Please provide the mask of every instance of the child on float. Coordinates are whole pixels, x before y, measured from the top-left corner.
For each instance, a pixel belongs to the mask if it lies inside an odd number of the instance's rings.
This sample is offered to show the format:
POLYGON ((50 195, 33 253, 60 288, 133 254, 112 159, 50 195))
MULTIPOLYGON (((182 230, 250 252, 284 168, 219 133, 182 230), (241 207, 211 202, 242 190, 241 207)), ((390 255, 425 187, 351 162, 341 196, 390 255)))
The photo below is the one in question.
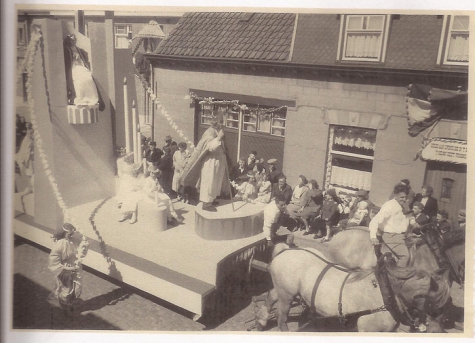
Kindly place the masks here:
POLYGON ((232 186, 238 191, 234 199, 239 201, 240 200, 247 202, 250 202, 256 199, 258 195, 258 188, 254 171, 249 171, 247 175, 248 176, 248 180, 244 182, 240 185, 238 185, 233 181, 232 186))

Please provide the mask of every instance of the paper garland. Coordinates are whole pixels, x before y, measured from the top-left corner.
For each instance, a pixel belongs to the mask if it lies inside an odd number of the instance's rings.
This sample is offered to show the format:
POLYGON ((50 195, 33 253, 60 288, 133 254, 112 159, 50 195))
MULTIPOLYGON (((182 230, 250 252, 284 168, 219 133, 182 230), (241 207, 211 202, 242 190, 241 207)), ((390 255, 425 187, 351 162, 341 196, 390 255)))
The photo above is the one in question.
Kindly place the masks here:
MULTIPOLYGON (((20 82, 22 73, 26 70, 27 75, 26 84, 27 100, 31 123, 34 131, 33 135, 36 145, 44 170, 57 201, 58 205, 62 210, 65 222, 77 223, 77 221, 71 216, 58 187, 54 174, 50 168, 47 156, 43 148, 43 142, 38 127, 37 119, 34 109, 34 100, 32 94, 34 70, 34 61, 42 36, 41 30, 36 25, 31 35, 31 39, 28 45, 23 66, 19 69, 19 73, 17 81, 20 82)), ((78 248, 76 264, 81 265, 84 257, 87 253, 89 243, 83 230, 76 224, 75 226, 77 231, 82 234, 82 240, 78 248)), ((79 272, 77 277, 80 277, 79 272)))

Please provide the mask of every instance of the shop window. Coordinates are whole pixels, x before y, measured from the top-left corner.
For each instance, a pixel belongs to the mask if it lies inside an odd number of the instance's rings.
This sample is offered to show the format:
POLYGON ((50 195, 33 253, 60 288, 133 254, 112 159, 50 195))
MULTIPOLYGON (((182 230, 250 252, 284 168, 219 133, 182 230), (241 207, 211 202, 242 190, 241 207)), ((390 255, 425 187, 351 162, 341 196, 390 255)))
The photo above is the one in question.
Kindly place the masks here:
POLYGON ((249 112, 251 111, 244 111, 243 114, 243 130, 245 131, 252 132, 256 132, 257 122, 257 115, 254 113, 249 112))
POLYGON ((229 110, 228 111, 228 107, 220 107, 223 113, 225 119, 226 125, 226 127, 234 129, 238 129, 239 125, 239 111, 233 109, 229 110))
POLYGON ((454 180, 449 178, 444 178, 442 181, 441 200, 449 201, 451 198, 451 193, 453 188, 454 180))
POLYGON ((121 24, 115 24, 114 28, 115 40, 115 48, 118 49, 128 49, 129 47, 129 42, 132 38, 132 27, 131 25, 121 24))
POLYGON ((445 47, 444 64, 453 65, 468 65, 469 59, 469 16, 455 15, 455 16, 446 16, 446 27, 448 27, 447 31, 443 33, 444 36, 442 42, 445 47))
POLYGON ((380 62, 384 60, 384 53, 387 40, 388 24, 389 20, 387 15, 347 15, 342 26, 343 33, 342 40, 343 39, 341 60, 370 61, 380 62))
POLYGON ((213 108, 214 106, 210 104, 201 104, 201 124, 210 125, 211 125, 213 118, 214 118, 213 113, 213 108))
POLYGON ((374 153, 376 144, 376 130, 350 127, 335 126, 331 126, 329 136, 329 145, 328 160, 326 174, 326 187, 331 186, 345 191, 370 190, 371 186, 372 173, 374 153))

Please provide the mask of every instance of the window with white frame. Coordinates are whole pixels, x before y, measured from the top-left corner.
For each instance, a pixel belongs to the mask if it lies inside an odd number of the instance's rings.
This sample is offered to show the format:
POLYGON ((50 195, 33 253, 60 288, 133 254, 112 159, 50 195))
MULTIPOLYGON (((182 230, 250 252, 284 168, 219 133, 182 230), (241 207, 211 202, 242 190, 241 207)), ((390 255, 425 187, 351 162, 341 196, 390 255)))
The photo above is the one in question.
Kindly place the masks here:
POLYGON ((448 30, 444 32, 445 36, 441 42, 445 45, 444 58, 443 63, 450 65, 468 65, 469 59, 469 16, 465 15, 446 16, 446 26, 448 30))
POLYGON ((17 45, 20 46, 26 46, 27 44, 27 39, 26 24, 24 23, 18 23, 18 28, 17 45))
POLYGON ((332 186, 344 192, 351 193, 360 190, 370 190, 371 186, 373 162, 376 139, 376 130, 362 128, 338 126, 331 126, 329 136, 329 149, 327 158, 328 160, 326 174, 326 187, 332 186))
POLYGON ((129 42, 132 38, 132 25, 124 24, 115 24, 114 28, 115 40, 115 48, 118 49, 128 49, 129 47, 129 42))
POLYGON ((342 44, 341 60, 369 61, 378 62, 384 61, 384 57, 387 41, 387 34, 388 30, 389 16, 385 15, 347 15, 342 22, 342 27, 343 33, 342 40, 342 44))

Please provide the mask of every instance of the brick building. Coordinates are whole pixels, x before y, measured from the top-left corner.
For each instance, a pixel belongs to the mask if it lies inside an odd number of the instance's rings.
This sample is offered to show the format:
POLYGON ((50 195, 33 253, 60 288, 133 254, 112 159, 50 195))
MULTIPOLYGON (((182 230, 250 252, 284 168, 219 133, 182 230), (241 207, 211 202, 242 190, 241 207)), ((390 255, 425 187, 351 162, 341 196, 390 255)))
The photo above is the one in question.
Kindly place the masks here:
MULTIPOLYGON (((418 191, 425 182, 431 183, 440 208, 446 208, 453 219, 458 209, 465 207, 466 185, 466 164, 438 161, 415 159, 425 135, 463 142, 468 138, 466 117, 443 118, 438 124, 414 137, 409 136, 406 103, 407 87, 411 84, 423 84, 446 90, 468 90, 468 16, 424 15, 369 15, 266 13, 186 13, 170 34, 149 57, 153 67, 152 88, 157 98, 186 136, 196 142, 207 127, 210 115, 220 110, 226 117, 226 141, 230 156, 234 160, 256 149, 263 158, 277 158, 291 185, 295 184, 300 174, 316 179, 323 187, 333 186, 350 193, 360 189, 370 190, 370 199, 380 206, 388 199, 394 185, 402 178, 409 178, 414 191, 418 191), (207 96, 222 101, 222 105, 206 103, 207 96)), ((174 132, 163 116, 156 114, 155 136, 161 137, 174 132)))

